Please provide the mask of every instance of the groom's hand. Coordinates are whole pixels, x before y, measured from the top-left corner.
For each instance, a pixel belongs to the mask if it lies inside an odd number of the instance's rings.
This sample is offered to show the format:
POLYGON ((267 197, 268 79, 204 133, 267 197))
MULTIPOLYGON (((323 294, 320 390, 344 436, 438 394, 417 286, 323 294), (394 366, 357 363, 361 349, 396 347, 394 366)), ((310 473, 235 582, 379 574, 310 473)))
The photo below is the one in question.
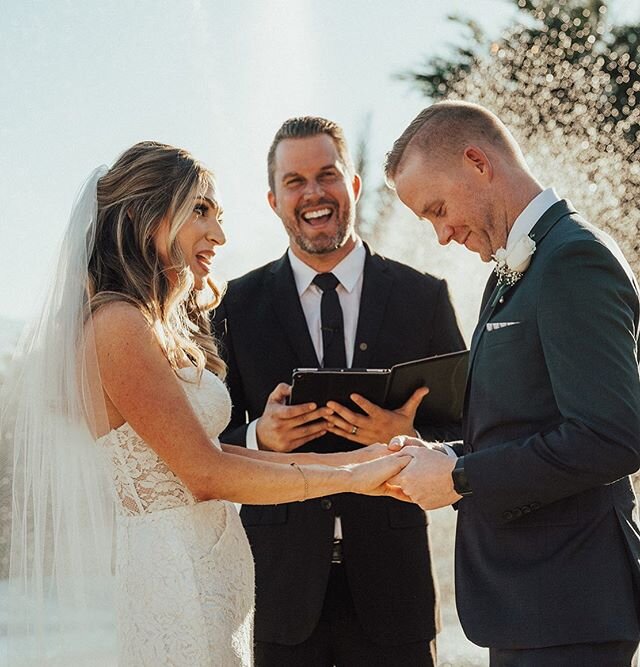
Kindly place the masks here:
POLYGON ((256 426, 256 434, 259 448, 279 452, 291 452, 306 443, 323 435, 327 432, 325 420, 332 411, 325 407, 319 408, 312 403, 288 406, 286 402, 291 393, 291 386, 281 382, 269 396, 263 414, 258 420, 256 426))
POLYGON ((363 410, 365 414, 356 413, 336 402, 330 401, 326 404, 332 411, 331 415, 327 417, 327 430, 348 440, 364 445, 368 445, 378 442, 388 442, 396 435, 414 435, 416 431, 413 425, 417 410, 422 400, 427 394, 429 390, 423 387, 416 390, 403 406, 395 410, 386 410, 357 394, 351 394, 350 399, 363 410))
POLYGON ((415 503, 425 510, 435 509, 453 504, 462 498, 454 489, 453 485, 452 472, 455 465, 455 458, 432 447, 427 442, 425 446, 405 445, 402 449, 402 453, 410 454, 413 458, 412 462, 397 475, 387 482, 393 487, 400 487, 404 493, 415 503))

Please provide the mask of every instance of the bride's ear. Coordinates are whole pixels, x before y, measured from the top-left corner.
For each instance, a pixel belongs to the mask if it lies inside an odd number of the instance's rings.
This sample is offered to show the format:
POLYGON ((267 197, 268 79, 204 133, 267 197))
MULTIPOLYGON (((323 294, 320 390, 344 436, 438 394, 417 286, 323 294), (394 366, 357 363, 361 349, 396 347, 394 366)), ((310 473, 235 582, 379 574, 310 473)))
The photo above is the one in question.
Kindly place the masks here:
POLYGON ((273 211, 277 213, 277 204, 275 195, 271 189, 267 193, 267 199, 269 204, 273 211))

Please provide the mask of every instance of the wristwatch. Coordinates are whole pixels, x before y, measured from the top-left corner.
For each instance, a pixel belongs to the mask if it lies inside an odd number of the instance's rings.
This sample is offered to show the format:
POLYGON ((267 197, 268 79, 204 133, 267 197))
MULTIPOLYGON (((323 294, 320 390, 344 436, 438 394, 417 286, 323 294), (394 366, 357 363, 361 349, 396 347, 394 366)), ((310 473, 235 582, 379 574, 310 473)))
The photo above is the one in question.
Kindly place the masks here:
POLYGON ((473 492, 471 488, 465 471, 464 462, 464 456, 460 456, 457 460, 454 468, 451 473, 452 477, 454 490, 460 495, 464 497, 471 496, 473 492))

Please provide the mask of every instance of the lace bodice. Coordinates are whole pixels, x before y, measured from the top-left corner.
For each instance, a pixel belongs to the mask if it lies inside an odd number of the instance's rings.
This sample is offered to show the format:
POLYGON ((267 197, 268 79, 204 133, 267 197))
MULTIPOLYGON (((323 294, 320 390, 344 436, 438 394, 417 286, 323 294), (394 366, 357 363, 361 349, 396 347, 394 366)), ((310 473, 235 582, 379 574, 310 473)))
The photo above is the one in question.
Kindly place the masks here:
MULTIPOLYGON (((118 510, 123 515, 134 516, 196 503, 197 501, 182 481, 172 472, 155 452, 133 429, 126 423, 99 439, 98 443, 104 448, 114 485, 118 510)), ((180 370, 185 392, 214 446, 219 447, 218 436, 227 424, 231 414, 231 401, 225 385, 215 374, 205 370, 198 383, 196 368, 186 368, 180 370)))

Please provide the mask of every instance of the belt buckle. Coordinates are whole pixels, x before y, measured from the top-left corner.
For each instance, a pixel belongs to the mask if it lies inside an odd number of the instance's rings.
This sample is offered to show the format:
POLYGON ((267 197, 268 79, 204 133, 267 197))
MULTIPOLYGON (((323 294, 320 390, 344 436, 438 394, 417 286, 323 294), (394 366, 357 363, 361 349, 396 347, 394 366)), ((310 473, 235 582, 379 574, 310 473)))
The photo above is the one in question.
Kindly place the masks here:
POLYGON ((333 539, 331 564, 343 564, 343 555, 342 540, 338 539, 333 539))

